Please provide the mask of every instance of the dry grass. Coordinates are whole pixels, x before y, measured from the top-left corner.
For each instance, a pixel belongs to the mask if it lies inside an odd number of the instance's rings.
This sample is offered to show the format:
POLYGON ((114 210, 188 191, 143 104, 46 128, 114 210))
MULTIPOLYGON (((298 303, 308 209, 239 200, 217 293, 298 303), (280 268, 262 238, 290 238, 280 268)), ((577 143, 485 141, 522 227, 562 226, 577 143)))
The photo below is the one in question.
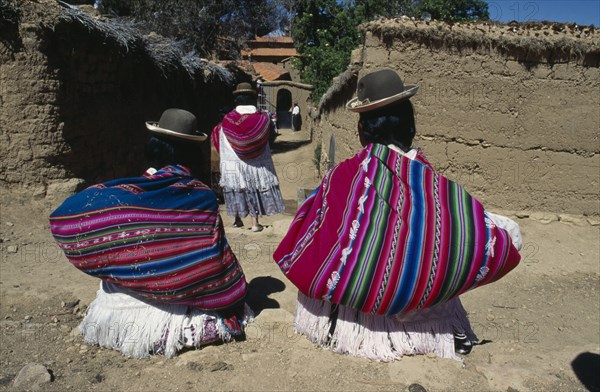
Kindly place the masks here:
POLYGON ((318 106, 318 110, 319 116, 343 105, 351 98, 355 90, 358 77, 358 72, 361 66, 351 65, 346 70, 335 78, 330 88, 322 96, 318 106))
POLYGON ((184 69, 192 79, 200 77, 205 82, 219 80, 229 84, 233 83, 234 76, 225 68, 217 64, 212 63, 207 60, 199 58, 194 51, 189 50, 190 45, 185 41, 166 38, 156 34, 142 35, 134 22, 118 18, 106 19, 93 17, 75 7, 65 7, 60 14, 57 23, 77 24, 94 33, 125 51, 143 54, 147 54, 153 61, 165 74, 171 70, 184 69))
POLYGON ((518 61, 551 63, 572 61, 590 66, 597 66, 600 61, 600 34, 590 27, 548 22, 526 23, 521 24, 514 22, 507 24, 495 22, 447 23, 433 21, 429 22, 400 19, 385 19, 367 23, 360 26, 363 33, 370 32, 379 37, 384 44, 390 47, 397 41, 412 41, 436 49, 444 48, 448 50, 462 52, 474 52, 489 54, 494 51, 505 57, 514 59, 518 61))

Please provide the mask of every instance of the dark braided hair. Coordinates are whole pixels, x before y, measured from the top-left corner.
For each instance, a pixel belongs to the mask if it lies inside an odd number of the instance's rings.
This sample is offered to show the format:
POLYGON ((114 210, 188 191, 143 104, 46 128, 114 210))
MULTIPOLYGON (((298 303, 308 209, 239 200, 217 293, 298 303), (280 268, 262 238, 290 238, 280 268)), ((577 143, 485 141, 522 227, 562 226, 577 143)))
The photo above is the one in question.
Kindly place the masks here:
POLYGON ((247 93, 243 93, 238 95, 234 97, 234 102, 236 106, 245 105, 251 105, 256 106, 257 102, 257 96, 252 94, 247 93))
POLYGON ((145 149, 145 156, 147 165, 156 169, 160 169, 168 165, 183 165, 187 167, 194 173, 201 173, 201 150, 199 144, 183 140, 179 140, 172 138, 156 136, 152 136, 146 144, 145 149))
POLYGON ((416 131, 413 103, 406 99, 397 103, 378 109, 360 113, 359 121, 361 126, 362 141, 366 143, 376 143, 386 145, 392 144, 406 152, 410 150, 416 131))

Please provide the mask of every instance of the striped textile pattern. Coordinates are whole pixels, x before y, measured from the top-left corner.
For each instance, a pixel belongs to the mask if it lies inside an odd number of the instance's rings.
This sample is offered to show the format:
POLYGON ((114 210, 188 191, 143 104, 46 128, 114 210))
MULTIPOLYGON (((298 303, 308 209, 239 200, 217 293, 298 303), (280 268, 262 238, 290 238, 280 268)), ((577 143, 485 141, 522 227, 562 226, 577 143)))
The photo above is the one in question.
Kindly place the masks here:
POLYGON ((378 315, 396 315, 427 308, 447 301, 467 291, 500 279, 520 262, 520 256, 506 231, 494 225, 481 204, 458 184, 436 173, 420 151, 414 161, 380 144, 370 144, 354 157, 341 163, 329 172, 321 185, 301 206, 288 232, 274 253, 274 258, 285 275, 308 297, 345 305, 362 312, 378 315))
POLYGON ((217 151, 220 151, 219 133, 219 129, 222 128, 224 134, 237 156, 243 160, 249 160, 259 157, 263 152, 268 142, 271 130, 271 121, 267 113, 258 111, 251 114, 241 114, 234 110, 225 115, 221 123, 214 128, 211 136, 211 140, 217 151))
POLYGON ((226 240, 215 194, 205 184, 193 178, 187 169, 181 166, 168 166, 151 175, 147 173, 140 177, 119 179, 93 186, 68 198, 50 216, 50 231, 72 265, 86 273, 116 285, 138 298, 173 304, 179 304, 205 310, 225 309, 241 303, 246 293, 246 282, 242 269, 226 240))

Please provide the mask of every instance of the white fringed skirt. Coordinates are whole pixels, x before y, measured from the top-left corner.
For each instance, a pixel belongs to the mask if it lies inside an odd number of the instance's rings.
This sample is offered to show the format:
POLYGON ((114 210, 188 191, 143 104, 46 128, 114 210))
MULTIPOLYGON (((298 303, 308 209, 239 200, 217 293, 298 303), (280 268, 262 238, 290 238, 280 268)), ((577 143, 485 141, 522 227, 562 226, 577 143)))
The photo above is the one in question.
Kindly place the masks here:
POLYGON ((114 349, 129 357, 141 358, 154 354, 163 354, 169 358, 175 356, 182 348, 196 348, 219 341, 226 342, 234 340, 237 335, 243 334, 243 326, 252 321, 252 310, 245 304, 242 325, 237 328, 229 328, 230 324, 217 313, 200 311, 184 305, 175 305, 144 302, 121 291, 113 284, 101 282, 96 298, 90 305, 79 328, 86 342, 93 345, 114 349))
POLYGON ((331 333, 333 319, 331 316, 334 305, 325 301, 312 299, 299 292, 295 320, 295 329, 297 333, 307 336, 316 345, 336 352, 358 356, 378 361, 390 361, 398 359, 405 355, 425 354, 433 353, 442 358, 449 358, 462 361, 461 357, 455 353, 454 340, 454 332, 463 333, 472 343, 478 340, 471 328, 466 312, 458 298, 453 299, 443 304, 417 312, 399 316, 379 316, 362 313, 346 306, 338 305, 337 317, 335 327, 331 333))
POLYGON ((266 146, 264 151, 259 157, 245 161, 240 159, 233 150, 222 130, 220 130, 220 171, 221 175, 219 184, 222 189, 226 207, 226 211, 229 216, 236 216, 245 217, 249 215, 256 217, 260 215, 267 216, 284 213, 285 207, 269 146, 266 146))

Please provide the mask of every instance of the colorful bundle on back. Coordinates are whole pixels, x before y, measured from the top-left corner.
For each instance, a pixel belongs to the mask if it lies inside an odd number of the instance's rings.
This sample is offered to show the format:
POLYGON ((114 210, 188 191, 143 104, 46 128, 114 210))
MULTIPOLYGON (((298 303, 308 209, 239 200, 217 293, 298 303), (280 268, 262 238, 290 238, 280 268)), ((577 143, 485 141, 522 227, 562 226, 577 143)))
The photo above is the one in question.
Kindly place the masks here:
POLYGON ((67 199, 50 217, 50 229, 59 246, 73 265, 86 273, 117 285, 137 297, 165 303, 187 305, 198 309, 211 310, 225 309, 238 303, 244 298, 246 291, 245 277, 225 238, 215 195, 207 186, 192 177, 186 169, 180 166, 168 166, 152 175, 115 180, 91 187, 67 199))
POLYGON ((507 232, 495 226, 480 203, 457 184, 436 173, 420 153, 412 160, 382 145, 371 144, 354 157, 342 163, 330 171, 319 188, 302 205, 287 234, 273 255, 280 268, 302 293, 310 297, 348 306, 365 313, 388 315, 407 313, 447 301, 467 291, 499 279, 518 264, 520 257, 507 232))
POLYGON ((271 130, 271 122, 267 113, 262 112, 258 112, 250 114, 241 114, 233 110, 224 117, 221 124, 215 127, 211 136, 211 140, 217 151, 220 151, 219 134, 219 129, 222 128, 225 136, 238 157, 243 160, 249 160, 259 157, 263 152, 268 142, 271 130))

